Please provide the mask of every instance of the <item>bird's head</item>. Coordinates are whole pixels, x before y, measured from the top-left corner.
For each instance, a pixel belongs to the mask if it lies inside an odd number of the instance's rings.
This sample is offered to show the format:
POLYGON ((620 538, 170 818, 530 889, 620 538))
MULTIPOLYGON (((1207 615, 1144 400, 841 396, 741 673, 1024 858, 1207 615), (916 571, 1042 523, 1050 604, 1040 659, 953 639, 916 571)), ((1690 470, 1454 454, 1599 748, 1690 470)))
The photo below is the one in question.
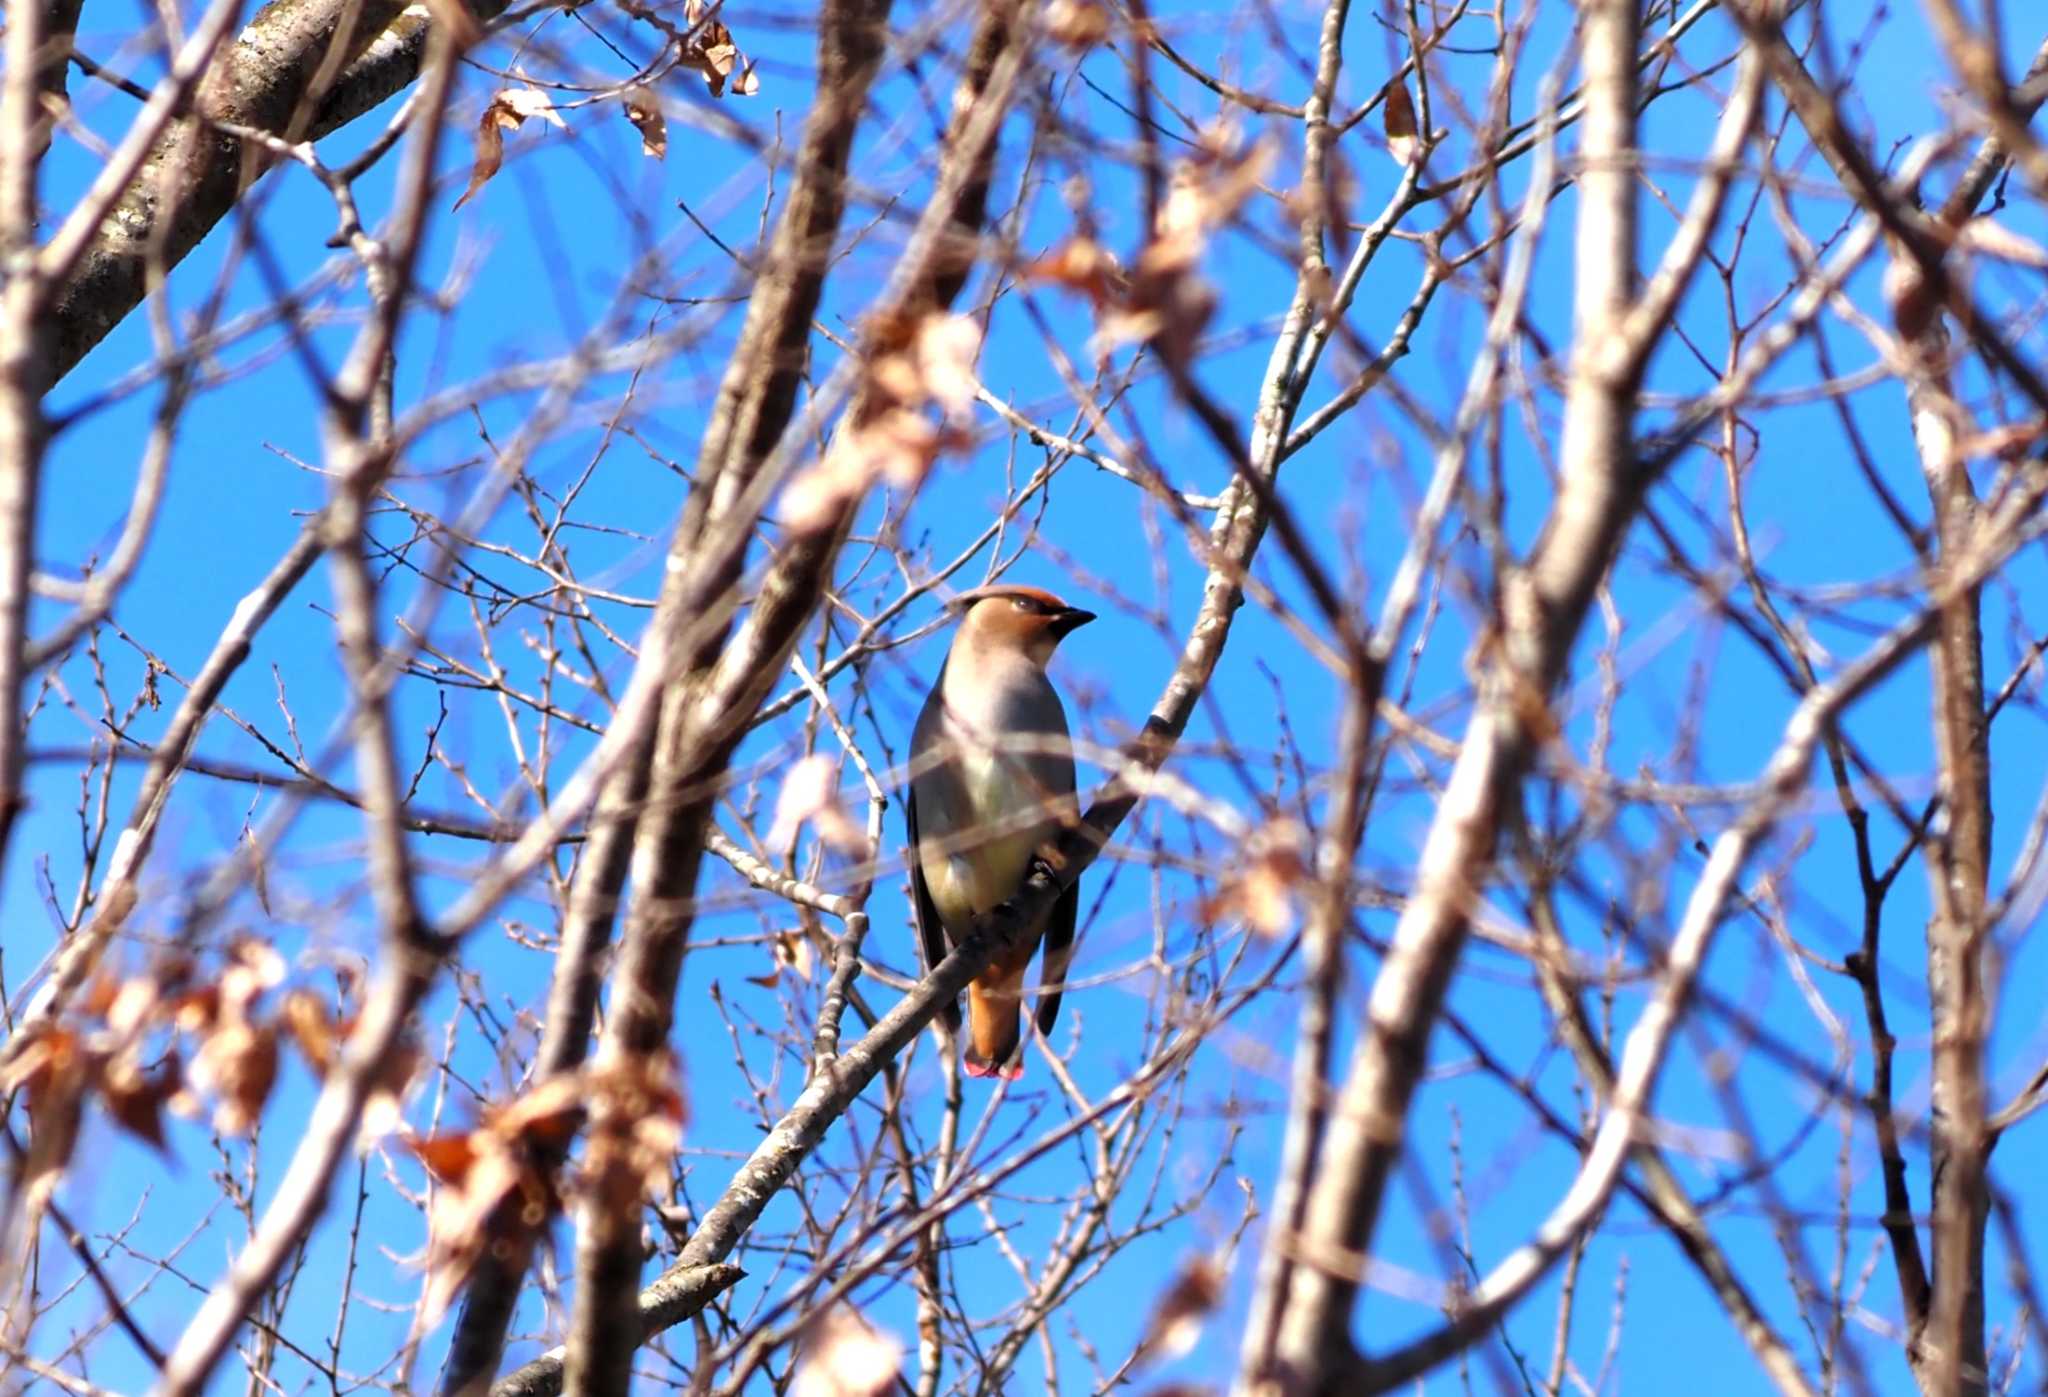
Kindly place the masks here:
POLYGON ((1052 592, 1029 586, 998 584, 971 590, 954 599, 950 606, 963 617, 955 645, 1022 654, 1042 670, 1062 638, 1096 618, 1094 613, 1070 606, 1052 592))

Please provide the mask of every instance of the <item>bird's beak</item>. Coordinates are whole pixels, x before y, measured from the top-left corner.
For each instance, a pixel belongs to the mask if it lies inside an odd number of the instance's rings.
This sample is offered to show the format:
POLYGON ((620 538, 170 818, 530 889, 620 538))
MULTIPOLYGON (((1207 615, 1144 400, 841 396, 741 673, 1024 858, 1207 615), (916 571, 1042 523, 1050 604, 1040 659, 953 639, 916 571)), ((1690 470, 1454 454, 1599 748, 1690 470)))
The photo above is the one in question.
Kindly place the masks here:
POLYGON ((1062 637, 1098 618, 1095 613, 1076 608, 1065 607, 1051 619, 1050 628, 1056 637, 1062 637))

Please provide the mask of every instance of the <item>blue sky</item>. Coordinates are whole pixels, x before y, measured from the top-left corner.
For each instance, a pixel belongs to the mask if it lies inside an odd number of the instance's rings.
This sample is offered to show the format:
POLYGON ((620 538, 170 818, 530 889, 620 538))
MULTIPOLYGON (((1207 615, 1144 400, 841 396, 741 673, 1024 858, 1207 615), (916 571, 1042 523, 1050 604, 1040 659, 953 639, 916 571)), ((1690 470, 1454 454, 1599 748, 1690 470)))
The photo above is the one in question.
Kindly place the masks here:
MULTIPOLYGON (((707 323, 705 341, 630 385, 630 441, 612 440, 581 494, 572 553, 585 582, 649 598, 736 317, 716 311, 749 285, 676 205, 740 248, 759 228, 766 167, 752 151, 672 121, 669 159, 650 162, 612 107, 571 110, 566 136, 531 123, 508 138, 505 170, 457 214, 472 118, 498 80, 467 72, 421 276, 460 297, 411 321, 400 349, 399 410, 512 363, 560 354, 594 331, 707 323), (620 290, 627 268, 645 264, 663 300, 620 290)), ((325 497, 315 385, 271 332, 220 357, 230 373, 187 411, 155 540, 115 619, 181 676, 195 672, 232 609, 325 497)), ((1751 918, 1726 924, 1708 977, 1713 1000, 1678 1046, 1658 1100, 1685 1180, 1702 1195, 1742 1169, 1726 1107, 1701 1065, 1726 1054, 1781 1205, 1802 1216, 1805 1264, 1828 1275, 1842 1133, 1808 1078, 1841 1070, 1777 950, 1751 918), (1789 1070, 1751 1040, 1751 1020, 1798 1047, 1810 1072, 1789 1070)), ((1064 1390, 1085 1390, 1079 1331, 1115 1362, 1178 1265, 1232 1233, 1248 1182, 1263 1202, 1273 1177, 1295 1001, 1283 988, 1222 1027, 1187 1084, 1183 1123, 1139 1152, 1162 1197, 1204 1187, 1187 1223, 1129 1246, 1054 1329, 1064 1390)), ((1057 478, 1012 578, 1052 585, 1104 615, 1064 645, 1057 671, 1080 735, 1114 743, 1150 708, 1199 598, 1201 573, 1177 532, 1127 484, 1074 461, 1057 478)), ((1615 573, 1623 695, 1613 714, 1611 769, 1710 783, 1743 782, 1762 769, 1794 700, 1745 640, 1710 616, 1638 526, 1615 573), (1695 692, 1706 696, 1686 770, 1672 756, 1695 692)), ((1482 1270, 1523 1240, 1568 1184, 1576 1158, 1443 1031, 1410 1121, 1417 1167, 1397 1179, 1377 1245, 1393 1264, 1437 1277, 1456 1146, 1473 1252, 1482 1270)), ((1197 971, 1223 964, 1246 932, 1199 924, 1202 878, 1144 866, 1151 847, 1219 867, 1228 842, 1155 805, 1121 833, 1137 859, 1088 879, 1079 975, 1103 980, 1070 996, 1058 1036, 1084 1089, 1108 1091, 1134 1067, 1155 999, 1154 939, 1197 971)), ((1678 1357, 1687 1390, 1760 1390, 1757 1368, 1672 1244, 1621 1199, 1584 1260, 1572 1356, 1591 1373, 1622 1307, 1610 1392, 1669 1382, 1678 1357)), ((1827 402, 1755 413, 1762 446, 1745 485, 1759 557, 1779 585, 1817 587, 1905 575, 1910 556, 1862 486, 1827 402)), ((760 1131, 760 1108, 732 1062, 736 1037, 774 1106, 794 1096, 801 1072, 765 1039, 817 986, 749 984, 770 962, 757 942, 697 951, 686 968, 675 1033, 690 1090, 689 1196, 703 1207, 760 1131)), ((1320 770, 1334 743, 1334 684, 1275 619, 1248 605, 1176 769, 1254 814, 1254 799, 1212 750, 1227 733, 1260 783, 1296 801, 1292 756, 1320 770)), ((1378 604, 1430 465, 1427 444, 1391 402, 1375 397, 1285 467, 1282 488, 1331 569, 1378 604)), ((180 1269, 202 1287, 217 1275, 236 1238, 203 1129, 175 1125, 168 1163, 97 1125, 59 1197, 98 1234, 136 1217, 129 1244, 148 1255, 194 1232, 180 1269)), ((243 896, 220 924, 273 938, 304 978, 374 946, 352 811, 308 805, 268 869, 269 906, 243 896)), ((453 1074, 422 1086, 410 1119, 454 1123, 515 1085, 549 962, 490 926, 462 957, 497 1016, 460 1015, 446 986, 429 1001, 423 1036, 454 1041, 453 1074)), ((855 165, 866 188, 902 201, 852 210, 849 258, 818 318, 843 335, 879 284, 928 183, 938 76, 890 71, 855 165)), ((40 557, 58 571, 107 546, 119 526, 154 388, 85 415, 56 439, 47 470, 40 557)), ((235 713, 281 741, 280 684, 309 751, 332 751, 343 691, 322 568, 282 608, 226 696, 235 713)), ((4 886, 10 992, 51 943, 42 868, 68 904, 79 868, 76 771, 59 760, 37 766, 4 886)), ((1560 899, 1569 932, 1596 950, 1606 900, 1660 887, 1642 924, 1666 935, 1702 860, 1669 840, 1669 812, 1631 810, 1575 861, 1585 885, 1560 899)), ((184 777, 158 839, 137 937, 174 936, 204 871, 276 807, 247 788, 184 777)), ((1819 799, 1760 856, 1800 942, 1838 959, 1861 915, 1843 823, 1818 783, 1819 799)), ((1243 422, 1292 273, 1250 238, 1226 237, 1205 264, 1222 304, 1199 374, 1243 422)), ((367 1367, 396 1346, 418 1285, 419 1214, 391 1190, 420 1176, 396 1153, 371 1157, 360 1295, 400 1310, 352 1314, 344 1363, 367 1367)), ((1914 12, 1899 11, 1871 33, 1849 99, 1880 155, 1942 125, 1952 86, 1914 12)), ((951 558, 1041 455, 982 415, 985 444, 940 468, 902 515, 875 503, 921 562, 951 558)), ((1576 1113, 1568 1059, 1551 1047, 1525 964, 1474 945, 1450 1006, 1559 1111, 1576 1113)), ((532 393, 485 394, 417 438, 400 491, 418 506, 452 513, 536 403, 532 393)), ((1026 255, 1064 236, 1061 182, 1086 172, 1105 241, 1128 255, 1142 220, 1128 173, 1075 139, 1047 140, 1032 158, 1026 255)), ((804 23, 736 7, 727 16, 764 75, 762 96, 713 108, 768 143, 794 140, 812 60, 804 23)), ((1924 878, 1909 867, 1888 904, 1885 962, 1904 1104, 1925 1102, 1924 878)), ((1847 728, 1914 806, 1931 790, 1926 667, 1913 663, 1858 707, 1847 728)), ((980 373, 991 389, 1061 431, 1074 409, 1012 289, 998 302, 980 373)), ((1237 82, 1298 100, 1302 80, 1255 15, 1164 10, 1160 16, 1189 55, 1220 59, 1237 82)), ((283 276, 298 283, 327 263, 332 204, 303 170, 267 178, 248 208, 283 276)), ((1361 861, 1365 875, 1399 888, 1425 833, 1442 764, 1396 750, 1361 861)), ((1438 414, 1454 405, 1486 314, 1465 286, 1441 292, 1398 382, 1438 414)), ((945 641, 931 635, 870 665, 856 725, 881 760, 898 760, 945 641)), ((2045 771, 2038 712, 2023 701, 1995 729, 1996 870, 2009 869, 2045 771)), ((1559 403, 1544 390, 1533 427, 1509 414, 1500 453, 1509 543, 1525 549, 1542 521, 1559 403)), ((1230 467, 1149 375, 1130 391, 1128 417, 1176 485, 1218 491, 1230 467)), ((1412 704, 1442 733, 1462 727, 1475 596, 1447 585, 1412 704)), ((2043 1057, 2034 950, 2018 928, 2008 948, 1992 1061, 2000 1102, 2043 1057)), ((1769 1222, 1746 1189, 1713 1214, 1716 1232, 1810 1366, 1769 1222)), ((1070 129, 1128 139, 1121 65, 1101 52, 1046 76, 1070 129)), ((630 384, 618 375, 594 384, 530 471, 555 492, 582 476, 630 384)), ((266 305, 272 293, 225 226, 171 278, 170 305, 192 312, 227 268, 229 314, 266 305)), ((483 792, 507 791, 518 775, 495 709, 452 699, 440 742, 483 792)), ((1679 158, 1650 172, 1679 204, 1717 113, 1713 100, 1679 93, 1650 109, 1643 144, 1679 158)), ((1528 314, 1554 352, 1568 343, 1573 196, 1553 205, 1528 314)), ((994 1212, 1027 1259, 1048 1243, 1049 1211, 1021 1200, 1070 1187, 1084 1161, 1069 1144, 1026 1170, 994 1212)), ((1651 503, 1690 544, 1726 509, 1719 462, 1683 455, 1651 503)), ((1901 392, 1887 380, 1850 399, 1896 492, 1919 503, 1901 392)), ((1382 344, 1422 265, 1414 244, 1393 242, 1365 279, 1352 323, 1382 344)), ((1986 674, 1997 684, 2015 661, 2021 601, 2045 581, 2037 552, 1986 593, 1986 674)), ((790 917, 713 868, 699 941, 788 929, 790 917)), ((150 356, 142 316, 132 316, 51 397, 61 413, 150 356)), ((988 1161, 1064 1118, 1048 1076, 1035 1069, 990 1122, 988 1161)), ((291 1307, 294 1333, 325 1338, 343 1242, 332 1226, 315 1240, 291 1307)), ((1192 1354, 1151 1379, 1227 1373, 1248 1294, 1252 1231, 1221 1314, 1192 1354)), ((766 815, 799 730, 783 723, 743 748, 735 805, 766 815)), ((259 1196, 277 1176, 311 1098, 307 1074, 291 1062, 263 1126, 259 1196)), ((1851 1133, 1850 1279, 1871 1259, 1879 1201, 1867 1128, 1851 1133)), ((1364 7, 1351 20, 1343 108, 1383 82, 1394 43, 1364 7)), ((1742 306, 1776 295, 1788 268, 1766 212, 1729 293, 1742 306)), ((430 907, 459 896, 481 850, 457 839, 418 839, 430 907)), ((986 1246, 959 1259, 970 1314, 990 1315, 1018 1298, 1016 1274, 986 1246)), ((1384 1348, 1433 1321, 1427 1306, 1372 1294, 1355 1323, 1362 1342, 1384 1348)), ((915 964, 895 878, 877 884, 870 955, 902 971, 915 964)), ((1812 639, 1841 660, 1905 605, 1877 597, 1843 608, 1812 639)), ((1596 614, 1578 651, 1566 736, 1582 755, 1595 723, 1596 614)), ((1824 166, 1810 157, 1791 196, 1809 233, 1834 227, 1846 208, 1824 166)), ((1370 217, 1397 177, 1367 124, 1343 147, 1370 217)), ((1682 321, 1709 362, 1726 351, 1720 284, 1703 276, 1682 321)), ((184 1283, 159 1278, 135 1310, 160 1343, 173 1338, 195 1301, 184 1283)), ((1534 1369, 1548 1363, 1555 1277, 1506 1326, 1534 1369)), ((1061 348, 1085 367, 1091 322, 1077 298, 1033 292, 1061 348)), ((329 367, 344 354, 363 293, 351 278, 321 301, 337 313, 310 341, 329 367)), ((1565 50, 1564 6, 1544 5, 1515 110, 1565 50)), ((1852 1325, 1873 1392, 1911 1390, 1894 1341, 1852 1325)), ((46 166, 45 201, 64 208, 97 166, 62 139, 46 166)), ((1823 974, 1819 990, 1852 1037, 1851 1091, 1868 1080, 1854 987, 1823 974)), ((916 1129, 935 1129, 938 1076, 927 1039, 905 1069, 916 1129)), ((402 691, 397 722, 410 764, 439 712, 426 683, 402 691)), ((907 1290, 874 1285, 858 1294, 873 1319, 910 1342, 915 1320, 907 1290)), ((133 104, 77 77, 72 91, 94 131, 117 132, 133 104)), ((1700 391, 1709 372, 1670 344, 1645 394, 1700 391)), ((52 694, 31 746, 75 748, 93 733, 52 694)), ((219 760, 263 764, 259 744, 217 714, 200 749, 219 760)), ((94 1379, 125 1390, 146 1377, 119 1337, 99 1340, 94 1379)), ((142 661, 111 633, 100 644, 117 704, 141 684, 142 661)), ((615 80, 621 67, 559 17, 539 31, 615 80)), ((738 1313, 774 1300, 796 1277, 763 1267, 734 1293, 738 1313)), ((1179 111, 1212 117, 1214 95, 1155 64, 1179 111)), ((1883 1256, 1860 1304, 1880 1324, 1899 1310, 1883 1256)), ((1986 268, 1980 294, 2026 304, 2030 274, 1986 268)), ((441 605, 435 637, 475 655, 463 605, 441 605)), ((377 131, 390 106, 321 147, 338 165, 377 131)), ((804 1175, 816 1201, 833 1198, 844 1139, 804 1175)), ((437 769, 419 787, 431 809, 463 809, 461 786, 437 769)), ((1710 16, 1681 47, 1692 58, 1726 51, 1727 29, 1710 16)), ((847 595, 869 610, 902 584, 876 566, 847 595)), ((2035 1120, 2004 1144, 2002 1180, 2019 1186, 2035 1120)), ((1258 574, 1294 605, 1299 579, 1270 547, 1258 574)), ((357 191, 371 218, 390 208, 393 161, 357 191)), ((125 34, 88 11, 81 44, 103 57, 125 34)), ((1766 386, 1812 382, 1815 356, 1802 345, 1766 386)), ((1289 3, 1273 22, 1305 49, 1316 15, 1289 3)), ((1306 399, 1313 411, 1354 361, 1334 351, 1306 399)), ((1451 542, 1457 572, 1484 575, 1485 549, 1469 534, 1451 542)), ((1840 368, 1868 364, 1868 346, 1831 324, 1840 368)), ((1661 250, 1671 217, 1645 205, 1645 262, 1661 250)), ((508 903, 505 921, 552 925, 544 899, 508 903)), ((508 507, 487 537, 530 544, 532 530, 508 507)), ((41 1343, 90 1313, 78 1296, 45 1321, 41 1343)), ((81 656, 62 675, 90 715, 91 666, 81 656)), ((1484 58, 1445 60, 1468 102, 1484 58)), ((414 601, 411 576, 390 575, 386 619, 414 601)), ((620 635, 637 635, 645 610, 600 607, 620 635)), ((1293 134, 1275 125, 1283 186, 1297 169, 1293 134)), ((1269 966, 1280 946, 1255 941, 1237 975, 1269 966)), ((1619 1034, 1642 1004, 1632 985, 1615 996, 1619 1034)), ((1360 1005, 1372 960, 1359 952, 1346 1004, 1360 1005)), ((1248 214, 1270 236, 1285 216, 1269 199, 1248 214)), ((1026 173, 1014 139, 1005 151, 1004 190, 1026 173)), ((2039 210, 2017 208, 2012 226, 2041 237, 2039 210)), ((2012 1322, 2013 1299, 1994 1287, 1993 1324, 2012 1322)), ((116 819, 140 769, 116 772, 116 819)), ((1390 932, 1392 912, 1362 914, 1367 935, 1390 932)), ((565 773, 587 741, 569 736, 556 757, 565 773)), ((971 1239, 988 1225, 970 1209, 953 1225, 971 1239)), ((1504 198, 1519 198, 1527 163, 1504 176, 1504 198)), ((2035 37, 2007 30, 2017 69, 2035 37)), ((1875 309, 1874 266, 1851 290, 1875 309)), ((785 1201, 760 1226, 792 1226, 785 1201)), ((500 656, 531 677, 531 652, 500 656)), ((1033 1346, 1018 1382, 1039 1381, 1033 1346)), ((630 659, 605 658, 615 688, 630 659)))

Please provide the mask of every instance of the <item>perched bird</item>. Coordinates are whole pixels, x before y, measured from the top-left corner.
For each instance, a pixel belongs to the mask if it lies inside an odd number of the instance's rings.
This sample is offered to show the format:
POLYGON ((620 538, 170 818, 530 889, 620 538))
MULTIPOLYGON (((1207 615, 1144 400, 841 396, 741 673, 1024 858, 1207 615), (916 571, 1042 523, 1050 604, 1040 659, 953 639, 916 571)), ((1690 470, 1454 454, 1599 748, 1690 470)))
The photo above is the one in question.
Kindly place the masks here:
MULTIPOLYGON (((970 931, 973 920, 1009 900, 1076 817, 1075 774, 1064 708, 1044 669, 1061 638, 1096 618, 1037 587, 994 585, 964 593, 953 605, 962 616, 941 674, 915 723, 907 813, 914 912, 927 971, 970 931)), ((1022 1075, 1021 997, 1024 974, 1042 937, 1046 948, 1037 1004, 1039 1029, 1049 1033, 1055 1024, 1075 931, 1078 891, 1071 885, 1013 952, 996 959, 968 988, 968 1042, 964 1062, 969 1076, 1022 1075)), ((947 1016, 958 1027, 956 1004, 947 1016)))

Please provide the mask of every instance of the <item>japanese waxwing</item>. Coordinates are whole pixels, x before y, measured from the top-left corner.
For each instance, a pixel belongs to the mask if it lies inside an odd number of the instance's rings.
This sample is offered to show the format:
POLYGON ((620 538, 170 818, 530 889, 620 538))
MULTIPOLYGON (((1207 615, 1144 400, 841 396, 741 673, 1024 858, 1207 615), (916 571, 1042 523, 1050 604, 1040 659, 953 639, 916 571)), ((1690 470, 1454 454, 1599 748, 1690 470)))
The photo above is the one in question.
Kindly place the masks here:
MULTIPOLYGON (((994 584, 963 594, 952 604, 961 617, 945 663, 917 721, 912 741, 907 812, 913 905, 926 971, 969 933, 973 920, 1010 899, 1076 818, 1075 770, 1064 708, 1044 669, 1060 640, 1095 617, 1040 588, 994 584)), ((1075 933, 1078 889, 1070 885, 1014 951, 995 959, 969 987, 966 1069, 970 1076, 1016 1078, 1022 1074, 1021 998, 1024 974, 1042 937, 1046 948, 1036 1008, 1039 1029, 1048 1034, 1055 1024, 1075 933)), ((950 1005, 947 1020, 958 1028, 958 1006, 950 1005)))

